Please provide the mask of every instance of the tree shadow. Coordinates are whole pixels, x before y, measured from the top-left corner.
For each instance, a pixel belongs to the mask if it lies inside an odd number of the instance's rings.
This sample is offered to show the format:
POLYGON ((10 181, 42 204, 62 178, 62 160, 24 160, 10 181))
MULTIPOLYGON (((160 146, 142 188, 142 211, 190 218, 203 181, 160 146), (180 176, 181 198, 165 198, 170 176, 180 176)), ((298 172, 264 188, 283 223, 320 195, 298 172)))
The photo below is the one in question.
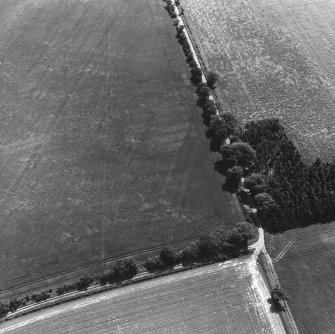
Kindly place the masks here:
POLYGON ((231 194, 235 194, 237 192, 239 185, 239 183, 233 182, 228 182, 226 181, 222 186, 222 190, 230 193, 231 194))
POLYGON ((286 307, 282 304, 282 302, 275 303, 271 298, 270 296, 267 300, 267 301, 270 305, 270 312, 273 313, 285 312, 286 311, 286 307))
POLYGON ((218 173, 222 175, 226 175, 227 170, 232 167, 232 164, 229 162, 223 160, 219 160, 214 163, 214 168, 218 173))

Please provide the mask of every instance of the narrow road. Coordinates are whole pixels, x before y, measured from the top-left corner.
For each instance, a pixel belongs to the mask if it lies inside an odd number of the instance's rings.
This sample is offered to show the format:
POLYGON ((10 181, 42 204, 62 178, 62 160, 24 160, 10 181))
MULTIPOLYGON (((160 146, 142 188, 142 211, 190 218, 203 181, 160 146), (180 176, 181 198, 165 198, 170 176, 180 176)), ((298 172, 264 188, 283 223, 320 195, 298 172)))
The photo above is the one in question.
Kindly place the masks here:
POLYGON ((248 248, 250 249, 254 249, 253 253, 250 258, 248 262, 249 269, 252 276, 252 283, 253 287, 257 292, 259 296, 264 308, 268 310, 268 315, 274 333, 282 334, 286 334, 285 328, 279 313, 270 312, 270 304, 268 303, 268 299, 270 296, 270 292, 266 283, 258 267, 257 262, 257 258, 261 251, 265 252, 264 233, 263 228, 259 228, 259 237, 257 241, 248 248))

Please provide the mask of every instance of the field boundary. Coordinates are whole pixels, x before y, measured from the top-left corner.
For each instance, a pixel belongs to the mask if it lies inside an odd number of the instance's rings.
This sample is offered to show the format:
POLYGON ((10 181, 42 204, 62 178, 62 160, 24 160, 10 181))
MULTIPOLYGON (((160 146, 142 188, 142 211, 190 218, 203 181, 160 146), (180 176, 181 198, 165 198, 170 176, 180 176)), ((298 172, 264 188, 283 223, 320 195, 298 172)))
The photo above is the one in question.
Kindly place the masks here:
MULTIPOLYGON (((173 4, 175 12, 176 12, 177 18, 179 24, 184 26, 185 28, 184 32, 187 40, 190 46, 190 50, 191 50, 193 57, 195 61, 199 67, 202 73, 202 78, 201 82, 207 85, 207 81, 205 73, 207 72, 207 67, 201 56, 200 52, 195 42, 195 40, 192 35, 191 29, 190 29, 185 16, 184 14, 181 14, 179 9, 175 2, 175 0, 171 0, 172 5, 173 4)), ((216 109, 216 114, 220 114, 220 110, 217 97, 215 91, 216 90, 211 90, 210 97, 209 95, 209 100, 213 101, 216 109)))
MULTIPOLYGON (((219 262, 214 260, 209 262, 198 263, 188 266, 178 265, 172 268, 167 269, 163 272, 159 272, 151 273, 147 272, 142 272, 131 278, 118 283, 108 284, 103 286, 99 285, 92 286, 88 288, 84 291, 76 291, 65 294, 60 296, 56 296, 51 298, 46 301, 41 302, 23 307, 14 312, 8 314, 0 320, 0 323, 4 322, 35 312, 54 306, 93 295, 126 286, 150 280, 157 278, 171 275, 177 273, 187 271, 198 268, 213 264, 219 262)), ((247 248, 252 251, 254 243, 247 248)), ((221 263, 227 263, 233 259, 221 263)))
MULTIPOLYGON (((185 31, 187 32, 188 40, 191 46, 193 47, 194 51, 194 56, 196 60, 199 64, 199 66, 202 72, 205 73, 207 72, 209 67, 203 59, 201 55, 201 53, 197 45, 191 29, 188 23, 186 16, 180 14, 180 16, 179 16, 185 27, 185 31)), ((217 114, 219 114, 220 106, 217 95, 214 89, 213 91, 212 89, 211 94, 212 99, 215 104, 217 110, 217 114)), ((175 0, 171 0, 174 4, 178 11, 177 13, 180 13, 178 8, 179 7, 175 5, 175 0)), ((207 83, 207 82, 206 78, 203 82, 203 83, 207 83)))
MULTIPOLYGON (((259 265, 262 276, 264 276, 266 284, 267 284, 269 291, 277 285, 281 285, 279 278, 274 268, 272 260, 264 245, 261 251, 258 256, 257 261, 259 265)), ((285 312, 280 312, 280 316, 282 320, 285 330, 287 334, 299 334, 298 330, 288 304, 287 301, 284 301, 285 308, 285 312)))

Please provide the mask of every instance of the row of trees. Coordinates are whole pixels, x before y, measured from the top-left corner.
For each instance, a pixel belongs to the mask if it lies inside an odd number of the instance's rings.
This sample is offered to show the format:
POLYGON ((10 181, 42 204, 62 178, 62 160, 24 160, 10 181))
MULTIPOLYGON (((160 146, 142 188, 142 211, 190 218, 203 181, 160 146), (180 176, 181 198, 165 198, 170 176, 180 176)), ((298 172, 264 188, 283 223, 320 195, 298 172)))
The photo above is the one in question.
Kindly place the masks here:
POLYGON ((188 265, 197 262, 212 260, 217 260, 222 261, 239 256, 242 251, 247 249, 249 241, 253 239, 257 236, 257 232, 254 226, 246 222, 241 223, 235 228, 229 231, 223 231, 219 230, 211 233, 207 236, 203 236, 197 241, 192 243, 179 251, 171 247, 164 247, 158 256, 147 259, 145 266, 149 272, 161 271, 179 264, 188 265))
POLYGON ((24 297, 19 299, 15 298, 9 301, 0 301, 0 317, 4 316, 10 312, 16 311, 17 309, 33 302, 38 303, 46 300, 53 296, 76 291, 85 291, 94 281, 102 285, 114 283, 123 280, 131 278, 137 274, 139 269, 134 259, 132 258, 126 258, 117 261, 110 269, 99 275, 93 278, 89 276, 83 276, 77 281, 70 284, 66 284, 57 288, 54 292, 52 289, 43 291, 39 293, 24 297))
MULTIPOLYGON (((254 227, 248 223, 240 223, 238 226, 230 231, 217 231, 199 239, 198 241, 191 244, 178 252, 173 247, 167 247, 163 248, 158 256, 152 258, 148 258, 144 265, 149 272, 161 271, 180 263, 187 265, 192 263, 212 259, 225 260, 239 255, 241 251, 247 249, 248 241, 256 237, 257 232, 254 227)), ((57 288, 54 292, 52 289, 43 291, 39 293, 24 297, 19 299, 15 298, 9 301, 4 301, 0 302, 0 317, 4 316, 9 312, 14 312, 20 307, 25 306, 33 302, 38 303, 46 300, 53 296, 76 291, 84 291, 94 282, 103 285, 116 283, 134 277, 139 271, 139 267, 133 258, 127 258, 116 261, 107 271, 94 277, 84 276, 74 283, 64 285, 57 288)))

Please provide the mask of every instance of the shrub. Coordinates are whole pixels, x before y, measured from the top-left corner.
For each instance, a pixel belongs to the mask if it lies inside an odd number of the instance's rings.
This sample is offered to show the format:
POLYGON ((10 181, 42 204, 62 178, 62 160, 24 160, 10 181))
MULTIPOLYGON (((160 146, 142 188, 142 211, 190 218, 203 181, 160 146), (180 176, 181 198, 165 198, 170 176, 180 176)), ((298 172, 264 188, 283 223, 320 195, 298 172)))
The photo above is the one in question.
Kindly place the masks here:
POLYGON ((211 71, 207 73, 206 77, 208 86, 212 89, 215 89, 215 85, 219 78, 217 74, 211 71))
POLYGON ((113 272, 114 270, 113 276, 117 279, 129 278, 135 276, 138 272, 138 268, 136 263, 134 259, 132 258, 124 258, 126 259, 121 259, 116 262, 113 267, 113 272))
POLYGON ((257 209, 260 211, 266 212, 273 207, 275 207, 277 204, 273 198, 270 194, 263 192, 265 193, 261 193, 255 196, 255 201, 257 209))
POLYGON ((208 98, 210 95, 211 91, 207 84, 203 83, 199 83, 196 90, 197 95, 201 97, 205 97, 208 98))
POLYGON ((178 256, 178 252, 173 248, 168 246, 168 247, 163 248, 160 253, 160 259, 164 265, 169 266, 175 265, 178 261, 179 260, 178 256))
POLYGON ((192 59, 189 63, 189 65, 191 68, 195 68, 198 67, 197 62, 193 60, 192 59))
POLYGON ((237 246, 228 242, 224 241, 221 245, 221 253, 222 253, 229 257, 229 258, 233 257, 238 257, 240 253, 240 248, 237 246))
POLYGON ((191 69, 191 76, 192 74, 191 78, 192 82, 196 85, 200 83, 202 80, 202 72, 200 68, 196 67, 191 69))
POLYGON ((263 191, 266 186, 266 184, 264 178, 261 174, 254 173, 248 176, 247 176, 244 182, 244 187, 248 189, 253 197, 258 194, 263 192, 263 191))
POLYGON ((257 235, 258 234, 257 229, 255 226, 247 222, 242 222, 238 223, 237 227, 236 227, 239 233, 245 238, 249 240, 250 240, 254 239, 257 235))
POLYGON ((199 248, 197 243, 192 243, 191 245, 187 246, 182 250, 180 258, 183 263, 188 263, 196 261, 199 257, 199 248))
POLYGON ((177 26, 176 30, 177 28, 177 37, 179 37, 181 33, 182 33, 185 28, 184 25, 179 25, 181 26, 177 26))
POLYGON ((4 301, 1 301, 0 304, 0 317, 3 317, 7 315, 9 311, 8 303, 4 301))
POLYGON ((243 168, 240 166, 235 166, 233 167, 228 169, 226 173, 225 188, 231 192, 233 193, 237 191, 238 190, 241 179, 243 177, 244 173, 243 168))
POLYGON ((256 153, 254 149, 248 144, 243 142, 235 142, 229 146, 225 146, 221 148, 221 151, 222 159, 233 164, 242 166, 243 167, 251 167, 254 162, 256 157, 256 153))
POLYGON ((233 135, 238 126, 238 121, 236 117, 231 113, 226 112, 221 114, 220 113, 222 121, 227 131, 229 136, 233 135))
POLYGON ((216 113, 216 107, 214 101, 210 100, 206 101, 206 102, 203 107, 204 112, 206 112, 206 114, 211 115, 215 115, 216 113))
POLYGON ((288 301, 289 299, 287 295, 279 285, 278 284, 271 290, 270 294, 271 298, 270 297, 270 302, 274 307, 276 311, 285 311, 285 307, 283 303, 284 301, 288 301))
POLYGON ((199 253, 201 257, 205 257, 206 258, 215 256, 219 253, 220 249, 220 244, 222 243, 218 243, 216 239, 210 236, 204 236, 200 238, 198 245, 199 249, 199 253))
POLYGON ((248 240, 245 236, 244 234, 240 233, 238 229, 236 228, 235 228, 231 230, 227 239, 227 242, 238 247, 239 249, 246 248, 248 244, 248 240))
POLYGON ((42 291, 42 292, 38 294, 33 294, 31 298, 31 299, 37 303, 43 301, 47 300, 50 296, 48 292, 49 291, 42 291))
POLYGON ((8 304, 8 309, 10 312, 14 312, 22 305, 22 301, 15 298, 16 299, 11 300, 8 304))
POLYGON ((158 271, 163 269, 163 264, 161 260, 158 256, 156 256, 152 258, 148 258, 144 264, 146 268, 149 272, 153 272, 158 271))
POLYGON ((85 277, 81 277, 78 281, 74 283, 74 287, 76 290, 81 291, 87 290, 87 289, 93 281, 93 279, 92 278, 88 276, 83 276, 85 277))
POLYGON ((114 282, 114 272, 112 270, 108 270, 104 272, 103 273, 103 274, 98 275, 97 280, 99 284, 103 286, 107 284, 110 284, 114 282))

